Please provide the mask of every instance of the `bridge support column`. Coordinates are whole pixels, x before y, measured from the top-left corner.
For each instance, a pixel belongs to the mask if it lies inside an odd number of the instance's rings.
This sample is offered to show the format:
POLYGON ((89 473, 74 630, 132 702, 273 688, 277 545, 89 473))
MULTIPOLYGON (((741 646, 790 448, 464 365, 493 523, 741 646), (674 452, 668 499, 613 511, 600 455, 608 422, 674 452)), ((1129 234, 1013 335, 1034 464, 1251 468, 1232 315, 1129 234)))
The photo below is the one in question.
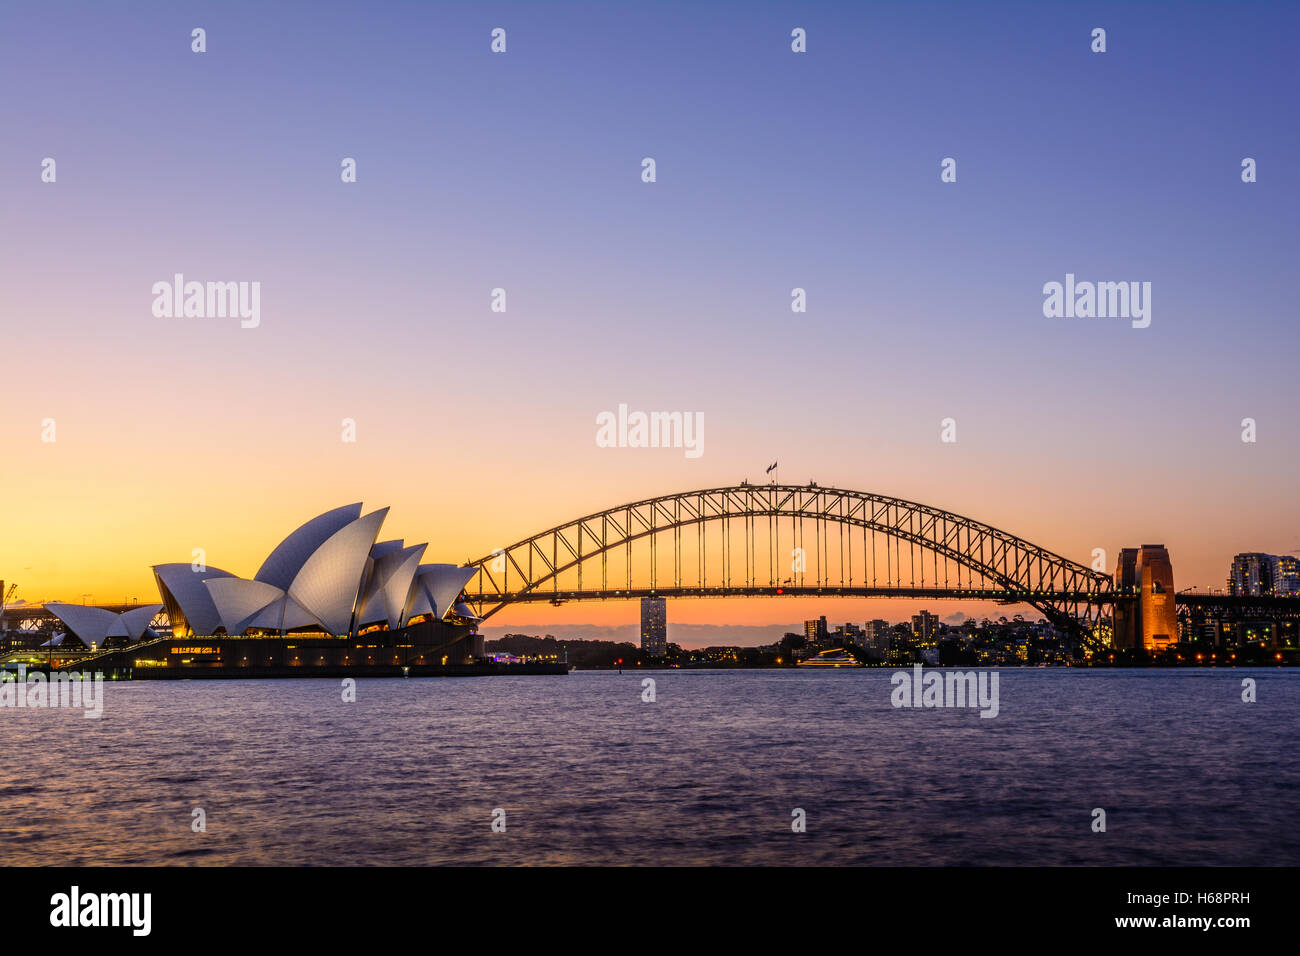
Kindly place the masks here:
POLYGON ((1142 649, 1149 653, 1159 653, 1177 642, 1178 628, 1172 567, 1167 549, 1162 545, 1143 545, 1139 548, 1122 548, 1115 574, 1115 585, 1119 594, 1131 594, 1136 599, 1128 602, 1117 601, 1114 620, 1114 645, 1121 649, 1142 649))

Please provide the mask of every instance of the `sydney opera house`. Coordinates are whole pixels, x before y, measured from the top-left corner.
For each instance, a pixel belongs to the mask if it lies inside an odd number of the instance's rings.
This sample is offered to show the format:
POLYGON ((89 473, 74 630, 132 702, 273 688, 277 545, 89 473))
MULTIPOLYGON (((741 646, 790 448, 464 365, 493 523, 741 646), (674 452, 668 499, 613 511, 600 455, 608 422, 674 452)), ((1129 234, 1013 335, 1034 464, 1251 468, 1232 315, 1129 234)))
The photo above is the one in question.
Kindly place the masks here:
POLYGON ((195 562, 156 565, 153 569, 162 602, 116 614, 110 610, 59 603, 45 606, 86 647, 119 647, 120 664, 136 676, 164 676, 178 670, 222 670, 231 676, 309 670, 319 673, 363 668, 418 670, 470 665, 483 654, 475 615, 462 599, 464 589, 478 568, 423 562, 427 544, 406 545, 403 540, 378 540, 388 508, 364 514, 357 502, 321 514, 295 530, 274 548, 251 579, 195 562), (166 639, 148 628, 156 613, 164 608, 172 631, 166 639))

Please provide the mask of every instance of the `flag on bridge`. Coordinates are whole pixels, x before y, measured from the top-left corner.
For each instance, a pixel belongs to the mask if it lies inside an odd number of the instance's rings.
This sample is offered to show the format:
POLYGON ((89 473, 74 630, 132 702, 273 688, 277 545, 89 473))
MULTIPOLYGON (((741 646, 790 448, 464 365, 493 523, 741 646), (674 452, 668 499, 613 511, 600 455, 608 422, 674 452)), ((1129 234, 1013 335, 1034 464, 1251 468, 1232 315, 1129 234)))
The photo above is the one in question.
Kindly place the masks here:
POLYGON ((766 469, 766 473, 770 473, 777 468, 777 463, 775 462, 766 469))

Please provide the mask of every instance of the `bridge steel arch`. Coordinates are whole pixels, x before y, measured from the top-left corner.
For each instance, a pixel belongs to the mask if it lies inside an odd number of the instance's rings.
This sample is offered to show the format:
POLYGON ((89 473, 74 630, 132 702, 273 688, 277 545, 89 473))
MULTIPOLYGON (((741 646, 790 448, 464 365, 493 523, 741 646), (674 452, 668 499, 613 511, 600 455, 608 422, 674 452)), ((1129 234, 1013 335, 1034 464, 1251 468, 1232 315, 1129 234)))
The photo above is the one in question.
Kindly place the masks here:
POLYGON ((814 485, 745 484, 661 496, 606 509, 543 531, 465 565, 477 569, 464 594, 476 614, 485 619, 511 603, 667 596, 713 597, 751 595, 892 596, 975 598, 1030 605, 1059 625, 1085 635, 1094 612, 1116 600, 1112 578, 992 526, 941 509, 894 497, 814 485), (777 571, 798 548, 808 563, 801 571, 793 560, 790 572, 777 571), (610 556, 622 556, 624 573, 610 581, 610 556), (665 551, 672 555, 671 576, 659 567, 665 551), (783 521, 791 524, 786 550, 780 541, 783 521), (684 540, 693 529, 695 539, 685 551, 684 540), (767 574, 760 569, 766 544, 767 574), (691 551, 695 552, 694 578, 690 569, 691 551), (633 571, 638 561, 648 567, 633 571))

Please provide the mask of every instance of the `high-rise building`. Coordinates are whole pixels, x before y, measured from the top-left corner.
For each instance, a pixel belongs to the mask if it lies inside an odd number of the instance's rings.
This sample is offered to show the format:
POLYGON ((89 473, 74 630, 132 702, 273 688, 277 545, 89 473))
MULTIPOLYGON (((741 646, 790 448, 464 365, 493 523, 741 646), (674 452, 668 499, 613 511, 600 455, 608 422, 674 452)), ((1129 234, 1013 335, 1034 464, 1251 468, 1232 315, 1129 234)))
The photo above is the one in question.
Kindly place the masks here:
POLYGON ((814 620, 805 620, 805 638, 809 643, 818 644, 825 643, 828 638, 828 626, 826 617, 824 615, 814 620))
POLYGON ((883 657, 887 654, 890 648, 890 625, 884 620, 876 619, 866 622, 864 629, 865 646, 871 648, 883 657))
POLYGON ((641 599, 641 651, 652 657, 665 657, 667 652, 666 627, 666 599, 662 598, 647 597, 641 599))
POLYGON ((1300 559, 1293 555, 1280 555, 1274 558, 1273 594, 1280 596, 1300 596, 1300 559))
POLYGON ((842 646, 846 646, 850 644, 861 647, 865 647, 865 639, 863 630, 855 624, 847 621, 843 626, 837 629, 835 636, 837 642, 842 646))
POLYGON ((938 617, 924 609, 911 618, 913 636, 924 642, 932 640, 938 632, 938 617))
POLYGON ((1227 590, 1230 595, 1249 596, 1260 596, 1274 593, 1275 568, 1276 560, 1271 554, 1254 552, 1237 554, 1234 558, 1227 581, 1227 590))

